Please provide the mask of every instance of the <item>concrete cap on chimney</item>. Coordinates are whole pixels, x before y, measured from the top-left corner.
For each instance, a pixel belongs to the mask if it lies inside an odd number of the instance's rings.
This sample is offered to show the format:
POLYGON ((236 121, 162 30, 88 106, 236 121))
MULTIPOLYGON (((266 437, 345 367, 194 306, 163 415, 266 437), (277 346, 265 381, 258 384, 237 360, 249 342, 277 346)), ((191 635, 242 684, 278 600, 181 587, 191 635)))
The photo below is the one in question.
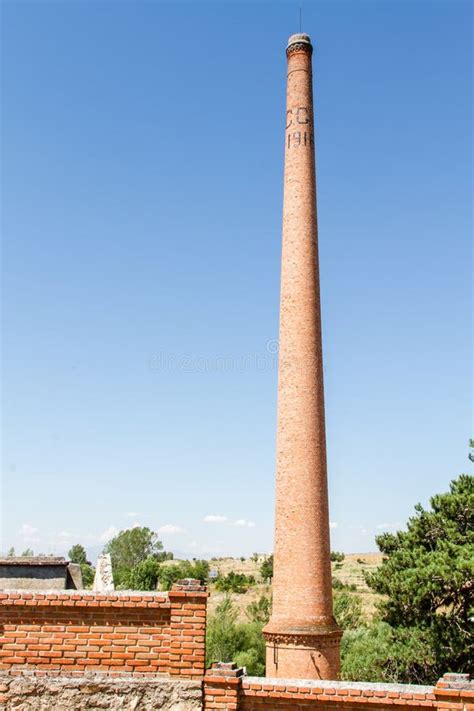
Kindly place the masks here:
POLYGON ((308 34, 302 33, 297 33, 290 36, 288 42, 287 48, 289 48, 295 44, 306 44, 312 47, 311 40, 308 34))

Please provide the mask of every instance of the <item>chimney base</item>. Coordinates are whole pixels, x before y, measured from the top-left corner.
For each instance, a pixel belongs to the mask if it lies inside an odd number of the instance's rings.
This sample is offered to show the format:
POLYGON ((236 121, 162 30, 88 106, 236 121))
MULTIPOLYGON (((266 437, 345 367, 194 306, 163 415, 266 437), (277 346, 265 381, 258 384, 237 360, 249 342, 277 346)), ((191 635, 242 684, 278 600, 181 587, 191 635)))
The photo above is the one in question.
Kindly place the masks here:
POLYGON ((319 631, 312 626, 305 630, 299 627, 293 631, 289 629, 277 632, 268 630, 269 624, 264 631, 264 635, 266 642, 266 676, 272 678, 295 678, 312 680, 323 679, 338 680, 340 673, 340 641, 343 633, 334 622, 334 627, 323 626, 319 631))

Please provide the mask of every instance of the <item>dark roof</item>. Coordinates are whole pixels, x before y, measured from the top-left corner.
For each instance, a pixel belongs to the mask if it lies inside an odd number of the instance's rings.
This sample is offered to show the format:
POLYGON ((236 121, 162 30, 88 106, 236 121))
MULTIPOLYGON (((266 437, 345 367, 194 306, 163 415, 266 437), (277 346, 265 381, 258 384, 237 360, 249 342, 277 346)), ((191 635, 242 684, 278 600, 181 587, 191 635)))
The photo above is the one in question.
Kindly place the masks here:
POLYGON ((0 565, 5 566, 5 565, 14 566, 62 566, 66 567, 68 563, 64 557, 58 556, 10 556, 5 558, 0 558, 0 565))

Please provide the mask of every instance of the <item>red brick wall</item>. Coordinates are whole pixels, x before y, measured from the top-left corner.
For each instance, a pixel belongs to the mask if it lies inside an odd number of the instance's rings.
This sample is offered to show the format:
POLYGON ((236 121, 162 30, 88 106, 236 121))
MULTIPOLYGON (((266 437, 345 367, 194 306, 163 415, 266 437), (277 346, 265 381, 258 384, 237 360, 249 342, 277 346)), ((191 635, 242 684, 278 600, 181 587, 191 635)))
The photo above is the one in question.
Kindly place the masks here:
POLYGON ((99 594, 77 591, 64 591, 56 593, 35 593, 9 591, 0 594, 0 670, 19 674, 25 671, 49 673, 82 674, 86 671, 114 673, 150 674, 165 673, 186 677, 202 676, 204 672, 206 608, 207 593, 202 586, 189 585, 175 585, 171 593, 129 593, 99 594))
POLYGON ((474 682, 470 682, 468 675, 446 674, 435 687, 392 684, 353 683, 332 681, 310 682, 295 680, 280 680, 242 676, 242 670, 236 669, 234 665, 218 665, 207 671, 204 684, 204 711, 213 711, 219 709, 235 709, 239 711, 308 711, 312 709, 319 711, 362 711, 369 708, 374 711, 394 711, 401 706, 406 710, 413 709, 420 711, 422 707, 447 711, 474 711, 474 682))
POLYGON ((168 670, 170 674, 188 677, 204 676, 205 670, 205 647, 207 598, 208 594, 205 588, 201 587, 192 592, 190 588, 184 585, 175 585, 169 595, 171 604, 168 670))

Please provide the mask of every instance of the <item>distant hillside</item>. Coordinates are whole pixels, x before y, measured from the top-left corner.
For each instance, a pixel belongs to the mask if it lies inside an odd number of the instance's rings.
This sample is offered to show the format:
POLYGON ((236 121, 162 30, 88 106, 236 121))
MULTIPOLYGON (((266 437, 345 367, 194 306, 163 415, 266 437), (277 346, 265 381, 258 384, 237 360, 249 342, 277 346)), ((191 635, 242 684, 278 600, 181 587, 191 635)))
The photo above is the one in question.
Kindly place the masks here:
MULTIPOLYGON (((341 563, 332 563, 333 577, 346 585, 355 585, 357 590, 353 593, 360 595, 365 613, 369 619, 373 614, 378 596, 369 589, 364 580, 364 571, 369 572, 375 570, 381 563, 383 556, 379 553, 348 554, 341 563)), ((261 596, 271 594, 271 586, 265 584, 260 575, 260 567, 266 556, 262 555, 256 561, 252 558, 215 558, 210 560, 210 571, 215 570, 221 578, 232 571, 236 573, 243 573, 248 576, 253 575, 257 581, 256 585, 250 587, 245 594, 231 594, 231 598, 240 612, 240 619, 246 620, 245 608, 261 596)), ((218 604, 226 598, 227 594, 216 590, 215 585, 210 583, 209 614, 213 613, 218 604)), ((167 561, 165 565, 173 565, 178 561, 167 561)))

